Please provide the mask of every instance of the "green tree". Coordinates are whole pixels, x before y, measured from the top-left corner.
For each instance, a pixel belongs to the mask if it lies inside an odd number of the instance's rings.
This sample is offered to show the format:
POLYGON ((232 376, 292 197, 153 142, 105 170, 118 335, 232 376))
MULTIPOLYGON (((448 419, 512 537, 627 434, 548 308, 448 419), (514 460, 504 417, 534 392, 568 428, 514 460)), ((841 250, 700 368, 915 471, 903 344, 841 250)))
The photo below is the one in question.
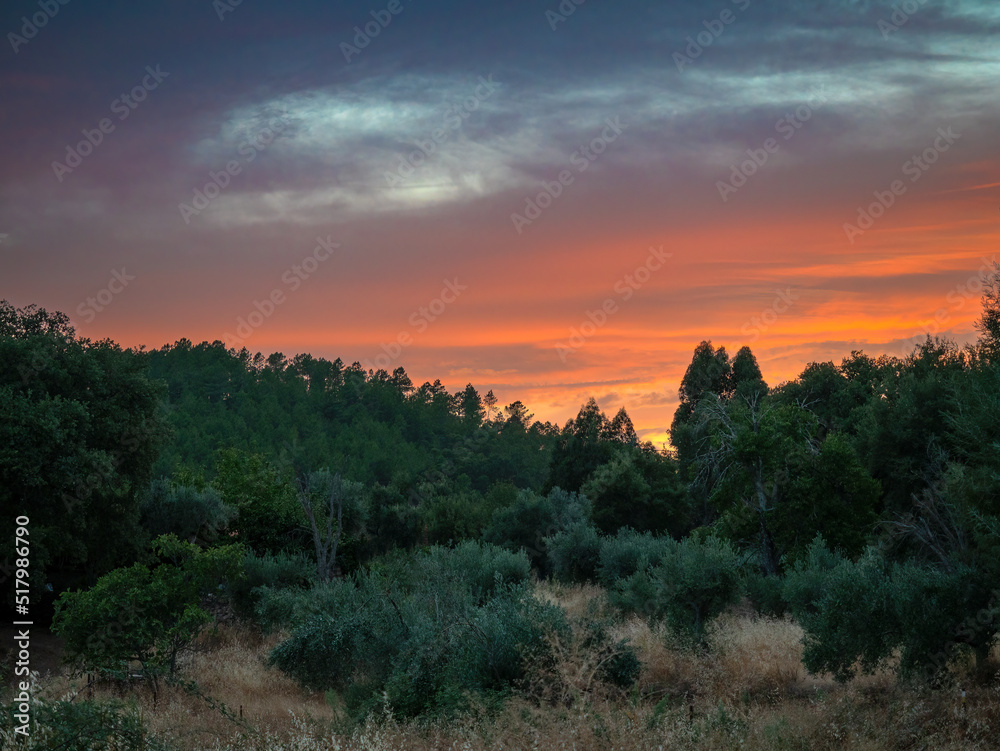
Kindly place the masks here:
POLYGON ((460 395, 460 411, 462 418, 466 425, 472 428, 478 428, 482 423, 486 414, 484 403, 482 398, 472 384, 468 384, 460 395))
POLYGON ((740 591, 740 558, 730 542, 709 536, 703 540, 689 537, 671 546, 659 565, 652 570, 651 577, 656 594, 655 609, 664 615, 672 626, 699 642, 704 642, 706 624, 739 599, 740 591))
POLYGON ((859 456, 863 457, 872 476, 881 482, 884 492, 882 503, 885 513, 905 512, 910 506, 912 498, 931 482, 942 451, 946 450, 946 415, 949 410, 954 381, 963 377, 966 369, 966 357, 953 343, 929 338, 907 358, 883 363, 881 375, 882 383, 877 393, 858 413, 857 436, 854 441, 859 456))
POLYGON ((220 582, 238 577, 244 552, 238 545, 202 550, 171 535, 156 538, 153 544, 155 559, 150 565, 138 563, 106 573, 88 590, 64 592, 57 602, 53 630, 66 641, 65 659, 77 672, 93 671, 124 678, 135 662, 155 693, 161 674, 176 672, 178 654, 189 646, 212 617, 201 606, 202 596, 216 589, 220 582))
POLYGON ((993 261, 993 270, 985 282, 982 298, 983 311, 975 326, 981 335, 977 346, 980 356, 988 362, 997 363, 1000 359, 1000 263, 993 261))
POLYGON ((702 452, 698 461, 699 471, 720 478, 713 489, 712 499, 727 517, 726 522, 732 531, 755 529, 762 570, 768 575, 778 574, 780 550, 774 535, 774 515, 783 497, 789 477, 789 463, 792 456, 813 448, 815 420, 810 413, 795 407, 776 407, 766 399, 737 399, 727 403, 712 394, 701 402, 697 414, 711 440, 711 449, 702 452))
POLYGON ((31 516, 32 560, 39 587, 48 579, 60 590, 68 584, 94 580, 113 567, 134 560, 141 550, 143 536, 138 524, 140 496, 150 481, 157 450, 166 432, 159 406, 161 391, 148 377, 144 360, 138 352, 123 349, 109 340, 95 342, 77 337, 66 316, 32 306, 20 310, 0 300, 0 508, 4 509, 4 530, 19 513, 31 516))
POLYGON ((875 528, 881 489, 865 468, 847 438, 835 433, 827 436, 820 445, 818 452, 802 451, 794 455, 789 463, 790 475, 784 497, 775 510, 773 525, 784 557, 790 562, 801 557, 816 534, 821 534, 833 547, 853 556, 859 555, 869 540, 875 528))
POLYGON ((545 485, 546 491, 558 487, 568 491, 578 492, 594 470, 612 458, 616 444, 608 439, 610 424, 594 398, 590 398, 575 418, 567 422, 552 455, 549 477, 545 485))
POLYGON ((199 489, 188 485, 176 484, 162 478, 152 483, 140 506, 140 518, 143 527, 155 537, 167 534, 173 534, 182 539, 203 544, 212 544, 218 541, 237 511, 223 503, 221 497, 214 488, 206 487, 199 489))
POLYGON ((263 455, 234 449, 223 449, 218 454, 217 473, 211 484, 220 494, 224 503, 236 510, 236 518, 231 525, 236 531, 236 540, 259 553, 268 552, 274 553, 300 544, 302 538, 303 514, 297 500, 292 482, 281 474, 263 455))
POLYGON ((718 478, 711 498, 722 514, 718 526, 736 539, 755 539, 763 572, 769 576, 779 573, 782 557, 790 561, 803 554, 809 542, 819 533, 851 552, 860 552, 873 528, 880 487, 869 475, 849 443, 837 434, 820 441, 818 422, 811 411, 767 397, 725 401, 709 397, 700 404, 697 415, 712 443, 699 457, 699 468, 718 478))
POLYGON ((758 363, 749 346, 743 346, 732 359, 729 381, 725 386, 725 393, 719 395, 748 399, 759 398, 768 393, 768 387, 764 379, 758 363))

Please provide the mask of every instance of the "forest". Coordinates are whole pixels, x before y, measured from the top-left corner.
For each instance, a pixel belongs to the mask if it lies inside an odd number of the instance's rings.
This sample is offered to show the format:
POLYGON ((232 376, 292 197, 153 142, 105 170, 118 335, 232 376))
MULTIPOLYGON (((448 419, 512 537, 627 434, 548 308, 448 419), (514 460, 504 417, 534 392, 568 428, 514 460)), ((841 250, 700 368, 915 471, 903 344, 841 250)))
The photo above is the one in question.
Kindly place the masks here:
MULTIPOLYGON (((467 386, 452 393, 438 380, 415 385, 403 368, 376 371, 308 355, 269 355, 185 340, 150 350, 79 337, 65 314, 0 302, 0 498, 7 541, 25 525, 33 632, 58 640, 62 666, 53 676, 33 675, 29 735, 20 731, 16 652, 4 644, 0 747, 25 749, 452 748, 574 747, 581 748, 986 748, 1000 720, 997 637, 1000 626, 1000 265, 985 286, 976 342, 963 346, 931 335, 904 358, 853 351, 838 363, 812 362, 792 381, 769 386, 749 346, 732 353, 705 340, 696 346, 680 386, 668 450, 640 440, 625 407, 609 415, 591 398, 565 426, 535 420, 528 406, 467 386), (234 644, 249 651, 247 687, 272 714, 224 692, 211 664, 233 660, 234 644), (734 655, 751 629, 762 640, 737 671, 734 655), (782 637, 788 655, 759 646, 782 637), (185 735, 192 722, 212 729, 185 735)), ((19 553, 8 543, 1 576, 9 582, 19 553)))

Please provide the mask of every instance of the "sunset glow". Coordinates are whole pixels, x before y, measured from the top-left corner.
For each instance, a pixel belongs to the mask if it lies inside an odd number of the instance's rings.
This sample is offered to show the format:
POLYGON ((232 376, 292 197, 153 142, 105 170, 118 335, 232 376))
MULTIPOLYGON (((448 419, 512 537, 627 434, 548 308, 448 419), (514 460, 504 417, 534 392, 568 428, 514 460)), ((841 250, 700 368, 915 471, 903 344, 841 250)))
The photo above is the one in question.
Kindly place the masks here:
MULTIPOLYGON (((625 405, 642 438, 665 443, 681 377, 699 341, 752 348, 770 385, 795 377, 809 361, 839 361, 853 350, 904 355, 928 333, 971 342, 983 279, 1000 241, 1000 102, 995 93, 1000 74, 1000 8, 993 2, 928 3, 887 35, 890 3, 585 3, 553 23, 559 3, 476 4, 406 2, 363 48, 354 38, 385 4, 245 2, 224 12, 201 2, 67 4, 25 43, 9 39, 0 64, 0 129, 0 298, 66 312, 82 336, 152 348, 186 338, 389 368, 403 366, 416 384, 438 378, 453 392, 470 383, 506 404, 521 399, 538 419, 564 423, 592 395, 610 415, 625 405), (685 51, 725 10, 734 18, 695 59, 685 51)), ((17 2, 3 23, 15 37, 38 4, 17 2)))

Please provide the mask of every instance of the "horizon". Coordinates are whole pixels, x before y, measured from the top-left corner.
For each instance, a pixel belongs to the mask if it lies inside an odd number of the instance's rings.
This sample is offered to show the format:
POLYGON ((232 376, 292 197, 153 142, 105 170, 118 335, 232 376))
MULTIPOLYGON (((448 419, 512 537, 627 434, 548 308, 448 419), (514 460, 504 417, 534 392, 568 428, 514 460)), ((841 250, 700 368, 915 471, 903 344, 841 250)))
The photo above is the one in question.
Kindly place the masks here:
POLYGON ((885 2, 769 5, 751 0, 675 4, 551 2, 484 7, 393 0, 343 4, 207 1, 161 4, 19 2, 4 16, 0 82, 9 103, 0 116, 0 255, 6 300, 67 313, 80 336, 155 349, 183 338, 293 356, 300 353, 376 368, 404 367, 415 384, 438 379, 453 393, 468 383, 508 404, 520 400, 541 420, 563 425, 593 395, 606 413, 626 407, 642 440, 665 443, 683 373, 702 339, 734 352, 749 344, 770 386, 792 379, 811 361, 840 361, 854 350, 904 356, 928 334, 973 342, 983 280, 996 257, 1000 157, 997 153, 1000 8, 978 0, 940 6, 915 2, 912 14, 885 2))

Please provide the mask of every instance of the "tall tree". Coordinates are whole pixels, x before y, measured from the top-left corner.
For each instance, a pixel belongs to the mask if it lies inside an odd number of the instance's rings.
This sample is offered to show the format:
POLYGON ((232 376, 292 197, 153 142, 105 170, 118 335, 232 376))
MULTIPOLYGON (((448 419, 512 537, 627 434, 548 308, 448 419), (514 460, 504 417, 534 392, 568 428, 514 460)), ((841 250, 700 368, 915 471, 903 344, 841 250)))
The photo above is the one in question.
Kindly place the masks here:
POLYGON ((626 445, 634 447, 638 445, 638 437, 632 421, 624 407, 621 407, 609 424, 607 430, 608 438, 613 441, 626 445))
POLYGON ((594 398, 590 398, 580 410, 575 418, 568 421, 553 453, 548 481, 545 486, 546 492, 556 487, 572 492, 577 492, 596 468, 610 460, 614 453, 614 445, 608 438, 609 422, 594 398))
POLYGON ((325 469, 305 476, 298 494, 298 499, 307 520, 314 545, 317 562, 317 573, 320 581, 328 581, 340 575, 340 566, 337 558, 344 531, 344 512, 346 503, 349 515, 358 507, 362 489, 361 484, 343 480, 339 474, 334 475, 325 469))
POLYGON ((979 350, 982 356, 989 361, 995 362, 1000 360, 1000 263, 994 261, 992 272, 986 280, 982 297, 983 311, 975 326, 981 335, 978 345, 979 350))
POLYGON ((109 340, 94 342, 77 336, 66 315, 31 306, 18 310, 6 301, 0 301, 0 506, 4 511, 4 525, 12 524, 16 515, 31 516, 32 562, 38 579, 54 581, 57 590, 82 578, 90 582, 117 565, 131 562, 142 548, 144 538, 138 523, 140 495, 150 480, 155 456, 167 430, 159 407, 162 390, 149 379, 142 353, 123 349, 109 340))

